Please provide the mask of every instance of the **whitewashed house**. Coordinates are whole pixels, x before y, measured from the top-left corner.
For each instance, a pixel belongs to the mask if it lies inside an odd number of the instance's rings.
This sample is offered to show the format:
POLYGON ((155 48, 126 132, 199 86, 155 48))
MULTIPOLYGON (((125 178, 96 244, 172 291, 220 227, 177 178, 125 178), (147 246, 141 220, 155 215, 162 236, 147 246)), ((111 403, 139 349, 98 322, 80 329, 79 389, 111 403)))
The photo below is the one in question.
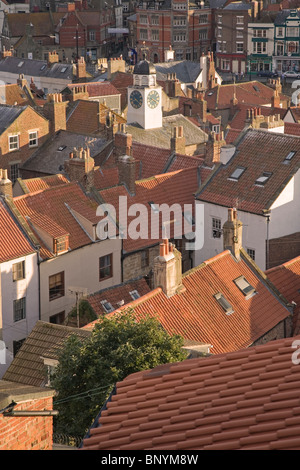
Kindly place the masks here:
MULTIPOLYGON (((16 220, 7 205, 3 196, 0 199, 0 341, 2 345, 2 353, 0 361, 0 379, 2 377, 22 343, 29 334, 36 323, 39 319, 39 285, 38 262, 37 253, 29 239, 22 231, 16 220)), ((3 182, 3 177, 0 182, 3 182)))
POLYGON ((222 228, 228 216, 228 208, 233 207, 237 209, 239 218, 243 224, 243 247, 262 270, 266 269, 284 262, 299 254, 300 214, 300 175, 299 171, 300 155, 300 137, 275 133, 260 129, 249 129, 241 136, 236 148, 225 146, 218 161, 214 161, 215 171, 212 177, 200 187, 196 197, 196 203, 204 205, 204 241, 203 248, 194 253, 196 265, 207 259, 216 255, 224 249, 222 228), (223 159, 227 152, 229 158, 223 159))

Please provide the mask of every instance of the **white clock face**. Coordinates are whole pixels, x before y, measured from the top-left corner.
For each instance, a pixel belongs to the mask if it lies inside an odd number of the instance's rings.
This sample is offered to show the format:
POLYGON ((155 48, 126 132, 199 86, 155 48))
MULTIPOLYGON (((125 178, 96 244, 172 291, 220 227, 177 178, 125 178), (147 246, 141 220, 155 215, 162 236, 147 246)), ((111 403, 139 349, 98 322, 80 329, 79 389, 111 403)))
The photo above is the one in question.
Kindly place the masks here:
POLYGON ((157 107, 159 103, 160 97, 158 92, 154 90, 150 91, 147 97, 147 103, 149 107, 149 108, 153 109, 157 107))

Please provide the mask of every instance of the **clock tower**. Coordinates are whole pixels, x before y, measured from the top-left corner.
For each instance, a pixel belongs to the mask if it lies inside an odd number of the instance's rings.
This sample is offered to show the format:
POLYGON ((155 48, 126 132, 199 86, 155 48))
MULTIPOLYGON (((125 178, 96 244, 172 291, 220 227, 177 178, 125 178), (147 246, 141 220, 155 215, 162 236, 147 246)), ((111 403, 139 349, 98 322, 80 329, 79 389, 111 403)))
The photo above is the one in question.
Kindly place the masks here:
POLYGON ((128 124, 137 123, 144 129, 162 128, 162 87, 156 84, 156 71, 154 66, 146 60, 143 60, 135 65, 133 75, 133 85, 128 88, 128 101, 127 122, 128 124))

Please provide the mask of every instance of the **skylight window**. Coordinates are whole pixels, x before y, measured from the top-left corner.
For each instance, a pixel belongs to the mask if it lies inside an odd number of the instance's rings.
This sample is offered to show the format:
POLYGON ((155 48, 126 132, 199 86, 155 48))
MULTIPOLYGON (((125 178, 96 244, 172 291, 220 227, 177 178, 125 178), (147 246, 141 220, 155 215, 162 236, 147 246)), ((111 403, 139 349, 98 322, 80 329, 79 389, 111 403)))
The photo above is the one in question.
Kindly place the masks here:
POLYGON ((67 67, 63 67, 61 70, 61 73, 64 73, 67 69, 67 67))
POLYGON ((260 91, 258 87, 255 85, 253 87, 255 91, 259 92, 260 91))
POLYGON ((18 67, 22 67, 22 66, 24 63, 24 61, 22 61, 18 63, 18 67))
POLYGON ((231 305, 226 299, 223 295, 222 293, 218 293, 214 295, 215 298, 219 304, 223 309, 227 315, 229 315, 233 313, 234 311, 231 305))
POLYGON ((58 149, 58 151, 62 151, 67 147, 65 146, 60 146, 58 149))
POLYGON ((255 185, 256 184, 260 186, 264 186, 269 179, 272 175, 272 173, 270 172, 263 172, 263 174, 255 181, 255 185))
POLYGON ((133 300, 138 300, 136 299, 140 298, 140 295, 137 290, 134 290, 130 292, 129 293, 133 300))
POLYGON ((240 277, 234 280, 234 282, 240 290, 241 290, 245 297, 247 299, 251 297, 255 294, 256 294, 255 288, 246 280, 244 276, 240 276, 240 277))
POLYGON ((114 311, 115 310, 111 304, 112 303, 110 303, 106 300, 102 301, 101 300, 101 305, 102 305, 106 313, 110 313, 114 311))
POLYGON ((239 179, 246 169, 247 168, 241 167, 237 167, 230 176, 229 179, 231 179, 237 181, 239 179))
POLYGON ((292 159, 294 156, 296 152, 294 151, 292 151, 288 153, 284 160, 284 163, 289 163, 292 159))
POLYGON ((46 68, 46 64, 45 64, 43 65, 42 65, 40 69, 41 71, 45 69, 46 68))

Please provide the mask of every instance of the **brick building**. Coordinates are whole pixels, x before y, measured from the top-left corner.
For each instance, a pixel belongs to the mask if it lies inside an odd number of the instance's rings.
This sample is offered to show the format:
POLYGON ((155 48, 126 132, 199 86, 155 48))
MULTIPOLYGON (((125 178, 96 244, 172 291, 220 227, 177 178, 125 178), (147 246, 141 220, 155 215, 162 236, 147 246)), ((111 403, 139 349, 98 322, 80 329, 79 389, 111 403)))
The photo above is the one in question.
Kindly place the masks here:
POLYGON ((174 60, 199 60, 202 53, 206 53, 210 49, 212 36, 211 21, 211 10, 202 4, 204 2, 189 2, 186 0, 172 0, 161 3, 153 1, 142 2, 136 9, 136 38, 131 38, 131 41, 136 44, 137 56, 138 60, 143 58, 143 54, 145 49, 147 50, 147 58, 154 63, 165 61, 165 50, 168 50, 171 44, 174 51, 174 60))
POLYGON ((31 107, 1 105, 0 110, 0 168, 8 170, 10 180, 14 183, 19 175, 19 168, 45 141, 49 135, 49 121, 31 107))
POLYGON ((244 3, 242 2, 233 2, 222 8, 215 11, 216 37, 216 65, 221 72, 241 73, 245 73, 247 69, 247 55, 248 33, 248 23, 253 22, 257 15, 257 2, 244 3))

